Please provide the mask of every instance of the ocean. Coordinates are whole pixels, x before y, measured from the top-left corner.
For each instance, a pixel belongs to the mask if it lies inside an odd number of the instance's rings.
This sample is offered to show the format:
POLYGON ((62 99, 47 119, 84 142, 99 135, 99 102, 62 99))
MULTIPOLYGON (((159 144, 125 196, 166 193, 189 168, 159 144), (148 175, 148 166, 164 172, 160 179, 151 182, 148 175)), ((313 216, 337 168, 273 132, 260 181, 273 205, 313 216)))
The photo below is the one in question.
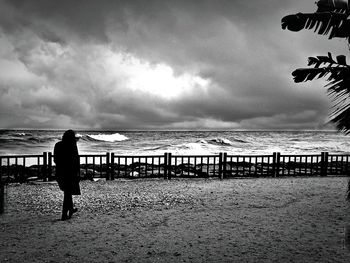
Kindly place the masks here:
MULTIPOLYGON (((78 142, 79 154, 96 154, 100 153, 113 152, 118 155, 156 155, 168 152, 181 155, 201 155, 216 154, 220 152, 226 152, 233 155, 252 155, 271 154, 278 151, 282 154, 318 154, 323 151, 335 154, 348 154, 350 151, 350 141, 347 135, 333 131, 81 131, 76 131, 80 138, 78 142)), ((52 130, 0 130, 0 155, 40 154, 43 152, 52 152, 56 142, 60 140, 64 131, 52 130)))

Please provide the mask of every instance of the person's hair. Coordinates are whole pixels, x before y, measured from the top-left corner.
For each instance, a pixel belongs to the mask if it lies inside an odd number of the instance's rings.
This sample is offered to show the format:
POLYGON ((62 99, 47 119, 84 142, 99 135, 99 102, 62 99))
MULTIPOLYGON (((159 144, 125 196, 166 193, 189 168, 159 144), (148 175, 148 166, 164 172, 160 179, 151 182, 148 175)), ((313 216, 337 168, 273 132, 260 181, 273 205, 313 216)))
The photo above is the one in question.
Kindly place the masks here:
POLYGON ((75 133, 74 131, 70 129, 70 130, 65 131, 62 138, 62 141, 68 143, 75 143, 76 141, 75 137, 75 133))

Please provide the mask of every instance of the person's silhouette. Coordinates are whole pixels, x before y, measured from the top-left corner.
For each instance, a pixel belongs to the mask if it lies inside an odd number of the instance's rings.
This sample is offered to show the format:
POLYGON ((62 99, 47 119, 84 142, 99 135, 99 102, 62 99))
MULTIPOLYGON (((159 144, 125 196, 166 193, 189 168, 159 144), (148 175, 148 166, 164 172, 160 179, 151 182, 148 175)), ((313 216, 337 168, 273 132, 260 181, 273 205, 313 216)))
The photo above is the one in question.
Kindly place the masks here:
POLYGON ((54 161, 56 164, 56 179, 58 183, 60 189, 64 192, 64 196, 62 214, 61 220, 65 220, 70 218, 77 210, 73 205, 73 200, 72 195, 80 195, 79 176, 80 165, 79 158, 78 150, 76 142, 77 139, 73 130, 67 130, 64 134, 61 141, 56 143, 54 149, 54 161))

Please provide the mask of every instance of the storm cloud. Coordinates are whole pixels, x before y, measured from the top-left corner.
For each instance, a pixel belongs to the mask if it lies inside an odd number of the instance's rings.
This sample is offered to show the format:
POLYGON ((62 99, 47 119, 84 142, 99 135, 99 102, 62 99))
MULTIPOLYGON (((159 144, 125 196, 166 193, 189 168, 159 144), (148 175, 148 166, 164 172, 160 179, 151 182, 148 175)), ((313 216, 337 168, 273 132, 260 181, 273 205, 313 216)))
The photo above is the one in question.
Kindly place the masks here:
POLYGON ((230 0, 178 1, 155 0, 147 1, 82 1, 39 1, 0 0, 0 128, 66 128, 123 130, 128 129, 319 129, 325 126, 330 103, 326 95, 322 80, 295 85, 290 74, 295 68, 305 66, 308 56, 325 54, 329 51, 336 55, 348 53, 346 42, 339 40, 329 40, 310 31, 296 33, 281 30, 280 21, 283 16, 298 12, 315 12, 314 1, 293 0, 239 1, 230 0))

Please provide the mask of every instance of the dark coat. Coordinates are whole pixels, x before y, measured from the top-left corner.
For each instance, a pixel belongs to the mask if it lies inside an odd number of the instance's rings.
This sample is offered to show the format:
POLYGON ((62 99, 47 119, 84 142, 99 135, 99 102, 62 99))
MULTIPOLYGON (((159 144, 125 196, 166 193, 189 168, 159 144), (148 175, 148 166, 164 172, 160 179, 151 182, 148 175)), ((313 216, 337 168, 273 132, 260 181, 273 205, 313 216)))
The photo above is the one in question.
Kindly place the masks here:
POLYGON ((56 179, 58 183, 61 190, 65 192, 69 193, 73 195, 80 195, 79 176, 80 165, 79 160, 79 156, 77 147, 75 143, 67 143, 63 141, 55 143, 54 152, 54 161, 56 164, 56 179))

